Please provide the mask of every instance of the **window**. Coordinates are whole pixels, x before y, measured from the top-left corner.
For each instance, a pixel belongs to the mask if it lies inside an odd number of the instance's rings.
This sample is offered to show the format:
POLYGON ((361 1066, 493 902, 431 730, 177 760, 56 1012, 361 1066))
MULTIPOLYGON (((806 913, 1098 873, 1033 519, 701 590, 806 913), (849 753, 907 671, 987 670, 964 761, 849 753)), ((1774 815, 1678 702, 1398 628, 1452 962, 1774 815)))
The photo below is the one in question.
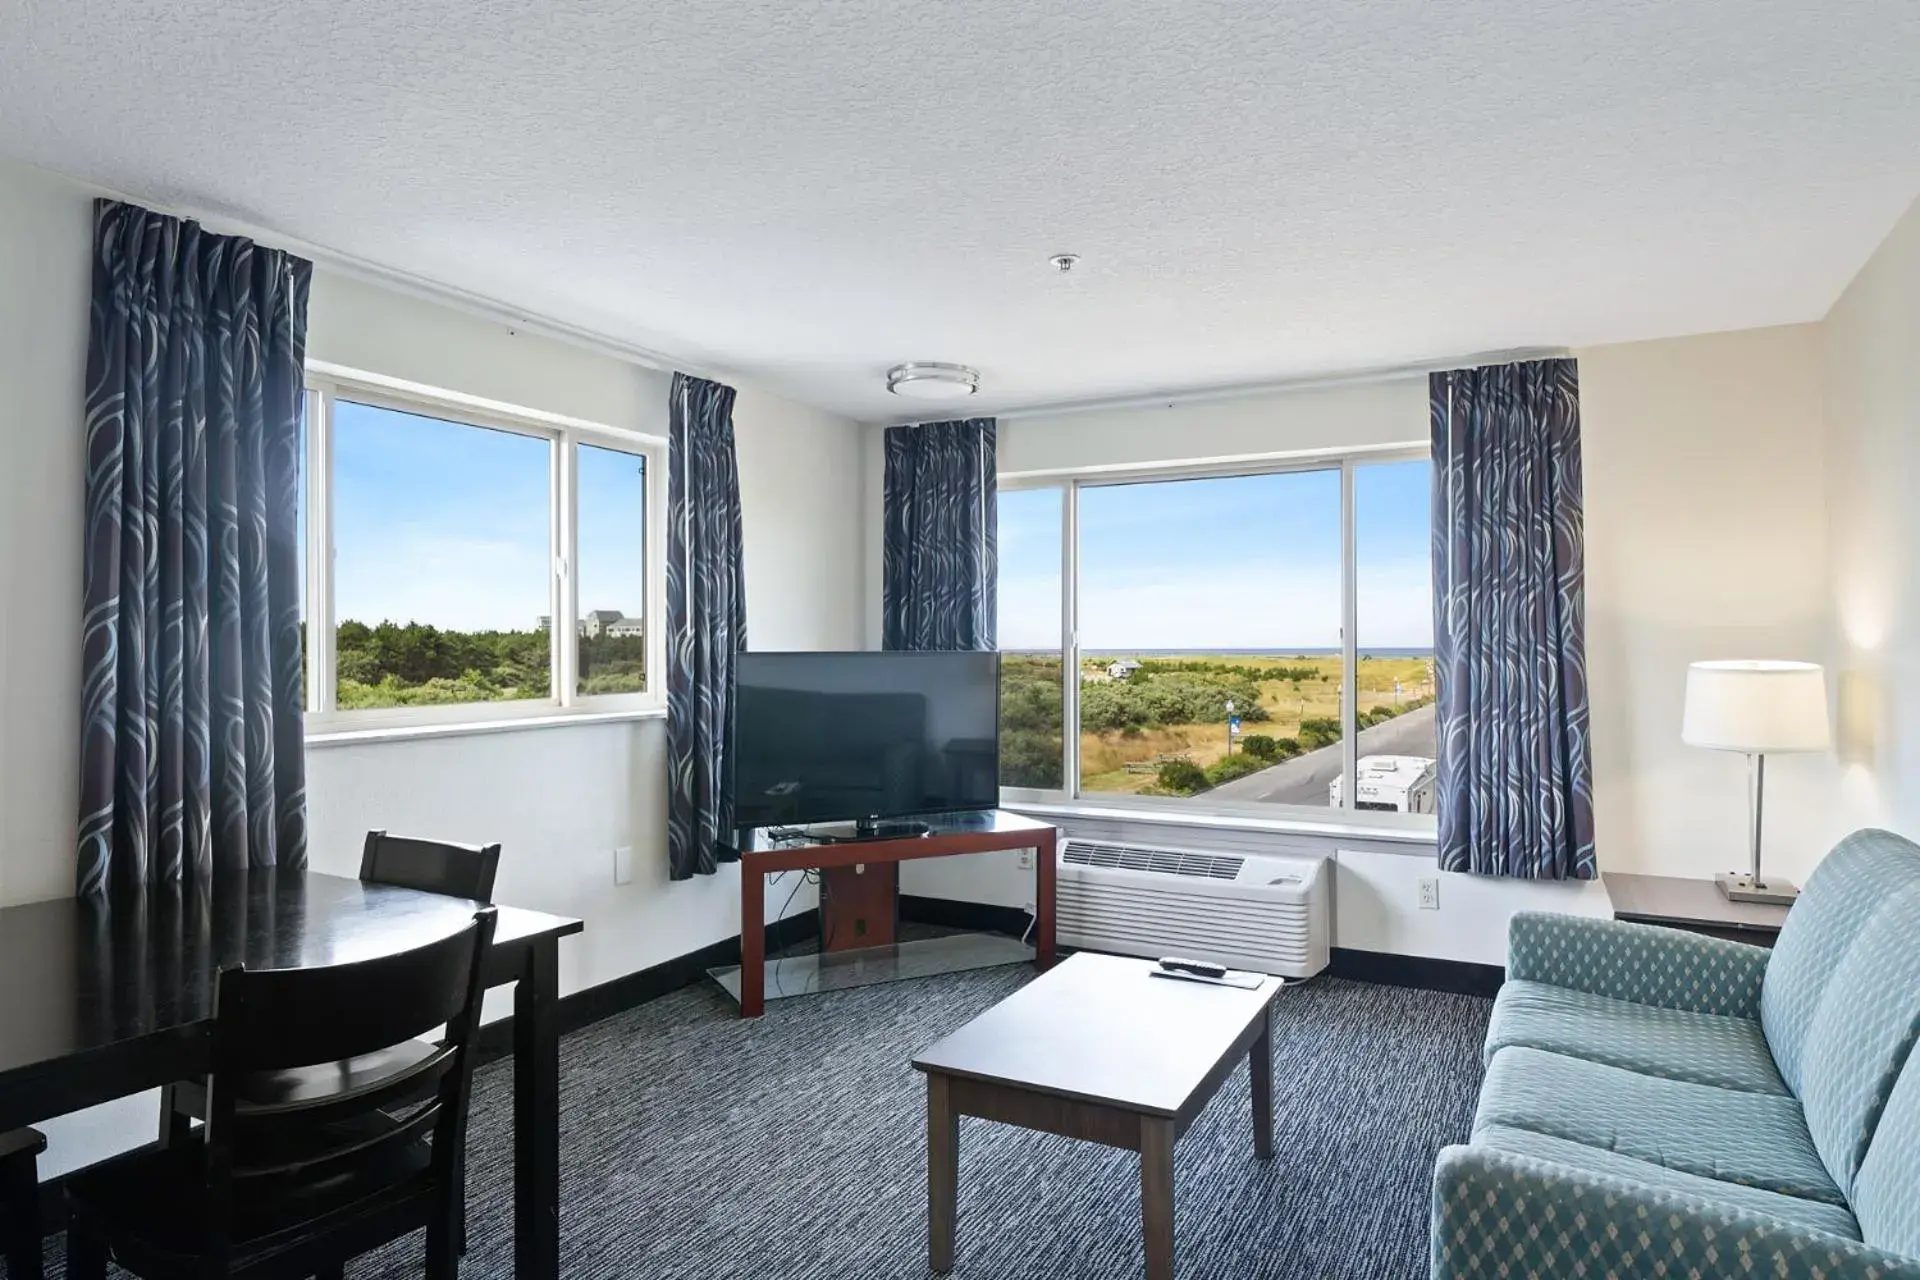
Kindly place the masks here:
POLYGON ((1002 785, 1050 796, 1141 799, 1148 804, 1230 810, 1271 806, 1431 814, 1435 749, 1428 522, 1430 463, 1421 456, 1378 454, 1247 473, 1084 478, 1004 488, 1000 495, 1000 642, 1004 657, 1002 785))
POLYGON ((1001 492, 998 497, 998 642, 1002 655, 1000 770, 1002 786, 1058 791, 1063 786, 1064 710, 1061 591, 1063 491, 1057 488, 1001 492))
POLYGON ((577 635, 576 692, 582 695, 636 693, 646 690, 647 582, 646 494, 647 472, 645 455, 583 443, 576 446, 580 615, 577 635))
POLYGON ((324 729, 636 708, 658 702, 650 653, 660 574, 654 564, 649 485, 658 474, 659 441, 497 404, 391 388, 375 381, 316 374, 310 378, 303 456, 305 503, 299 524, 307 548, 303 591, 310 725, 324 729))

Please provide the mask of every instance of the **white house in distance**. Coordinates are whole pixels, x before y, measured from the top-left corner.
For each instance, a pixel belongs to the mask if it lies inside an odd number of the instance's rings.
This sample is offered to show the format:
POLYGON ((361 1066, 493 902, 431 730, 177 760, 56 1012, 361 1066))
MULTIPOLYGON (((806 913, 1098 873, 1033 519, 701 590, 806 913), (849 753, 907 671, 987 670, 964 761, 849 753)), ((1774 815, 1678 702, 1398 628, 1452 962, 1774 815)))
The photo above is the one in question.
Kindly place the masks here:
POLYGON ((1138 660, 1128 659, 1118 659, 1108 664, 1106 671, 1110 680, 1124 680, 1131 676, 1135 671, 1139 670, 1142 664, 1138 660))
MULTIPOLYGON (((617 610, 593 610, 581 616, 578 622, 578 633, 585 638, 597 638, 604 636, 611 638, 638 637, 644 635, 644 622, 642 618, 628 616, 617 610)), ((540 615, 537 622, 538 629, 545 630, 551 627, 550 615, 540 615)))

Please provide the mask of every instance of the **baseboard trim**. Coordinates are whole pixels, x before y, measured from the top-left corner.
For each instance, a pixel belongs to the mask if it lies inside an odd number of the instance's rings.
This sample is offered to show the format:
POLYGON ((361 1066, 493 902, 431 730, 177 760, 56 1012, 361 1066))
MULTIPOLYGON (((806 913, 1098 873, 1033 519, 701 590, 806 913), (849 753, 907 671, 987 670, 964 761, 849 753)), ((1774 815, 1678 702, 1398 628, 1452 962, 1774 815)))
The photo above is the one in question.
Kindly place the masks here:
POLYGON ((898 899, 900 921, 969 931, 1001 934, 1018 938, 1026 933, 1030 920, 1028 913, 1020 908, 902 894, 898 899))
MULTIPOLYGON (((559 1002, 558 1021, 562 1036, 700 982, 711 968, 740 964, 740 940, 736 936, 562 997, 559 1002)), ((819 935, 819 911, 809 908, 766 926, 766 948, 772 953, 819 935)), ((485 1023, 478 1038, 479 1061, 482 1065, 512 1055, 513 1016, 485 1023)))
POLYGON ((1335 947, 1331 951, 1330 967, 1327 971, 1331 976, 1379 984, 1485 997, 1494 996, 1505 981, 1505 970, 1501 966, 1335 947))
MULTIPOLYGON (((740 963, 740 945, 737 936, 562 997, 559 1012, 560 1032, 566 1034, 700 982, 711 968, 740 963)), ((1480 996, 1493 996, 1504 980, 1504 969, 1498 966, 1333 947, 1329 972, 1333 976, 1382 984, 1480 996)), ((899 897, 899 918, 904 922, 1020 937, 1029 927, 1029 913, 1018 908, 904 894, 899 897)), ((767 949, 771 953, 818 935, 819 911, 808 909, 767 926, 767 949)), ((511 1055, 512 1015, 484 1025, 478 1042, 482 1064, 511 1055)))

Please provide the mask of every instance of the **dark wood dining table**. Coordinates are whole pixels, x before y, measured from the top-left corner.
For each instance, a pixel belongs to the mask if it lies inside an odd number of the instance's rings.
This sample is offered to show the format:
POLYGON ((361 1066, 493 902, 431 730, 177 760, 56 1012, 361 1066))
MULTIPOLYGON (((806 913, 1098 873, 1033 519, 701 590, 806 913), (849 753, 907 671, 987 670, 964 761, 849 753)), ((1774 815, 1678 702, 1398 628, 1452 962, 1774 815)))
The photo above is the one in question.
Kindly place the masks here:
MULTIPOLYGON (((254 968, 320 966, 405 950, 447 936, 470 920, 477 904, 459 899, 323 874, 260 870, 216 876, 210 883, 119 889, 101 897, 62 899, 0 909, 0 1132, 202 1075, 208 1070, 214 976, 236 962, 254 968)), ((489 988, 513 983, 515 1274, 522 1280, 557 1280, 559 1272, 558 1101, 558 940, 584 929, 581 920, 501 905, 484 978, 489 988)))

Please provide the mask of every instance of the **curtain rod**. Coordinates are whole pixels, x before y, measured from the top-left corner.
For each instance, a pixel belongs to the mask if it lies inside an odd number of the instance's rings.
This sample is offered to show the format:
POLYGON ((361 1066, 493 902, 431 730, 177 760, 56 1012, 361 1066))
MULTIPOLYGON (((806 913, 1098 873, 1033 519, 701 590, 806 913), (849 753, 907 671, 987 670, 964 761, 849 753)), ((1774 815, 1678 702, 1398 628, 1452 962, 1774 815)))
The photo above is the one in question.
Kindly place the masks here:
MULTIPOLYGON (((1263 396, 1424 378, 1430 373, 1493 364, 1512 363, 1570 356, 1573 352, 1567 347, 1538 347, 1485 352, 1400 365, 1258 382, 1073 401, 1047 402, 966 416, 994 416, 1000 419, 1031 419, 1139 409, 1169 409, 1195 404, 1254 398, 1263 396)), ((916 418, 885 421, 877 426, 914 425, 934 419, 916 418)))
POLYGON ((196 221, 216 233, 242 236, 307 258, 343 276, 537 336, 663 373, 681 372, 734 385, 743 377, 741 372, 682 359, 671 354, 624 341, 476 293, 379 264, 258 225, 238 217, 180 203, 127 192, 22 161, 14 161, 88 193, 143 207, 166 215, 196 221))

